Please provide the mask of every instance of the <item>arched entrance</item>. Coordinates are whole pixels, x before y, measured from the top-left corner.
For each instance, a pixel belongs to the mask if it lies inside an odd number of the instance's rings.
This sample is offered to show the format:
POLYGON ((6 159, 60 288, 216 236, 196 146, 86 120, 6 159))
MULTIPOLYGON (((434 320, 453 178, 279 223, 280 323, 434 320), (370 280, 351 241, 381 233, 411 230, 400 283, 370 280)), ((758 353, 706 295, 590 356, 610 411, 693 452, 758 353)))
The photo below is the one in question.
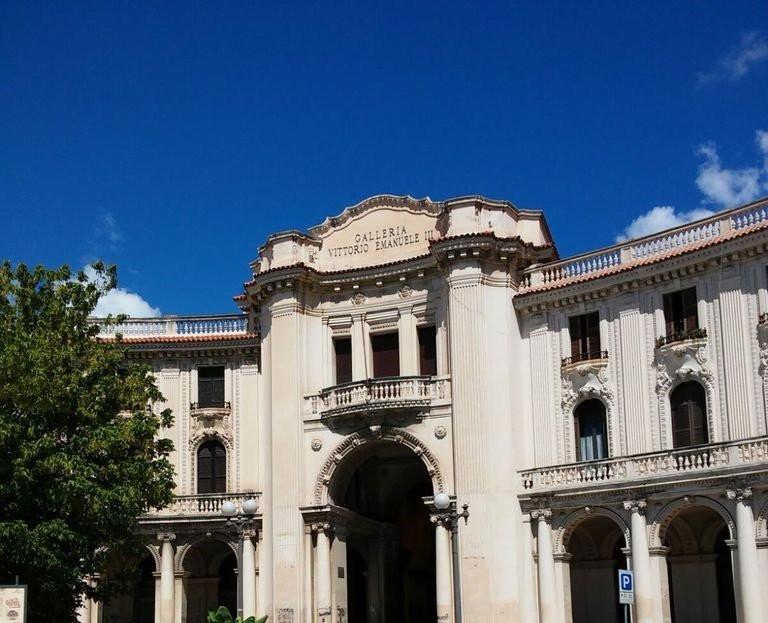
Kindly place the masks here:
POLYGON ((376 440, 361 445, 345 457, 333 474, 329 492, 333 503, 354 513, 345 523, 347 559, 347 602, 349 623, 383 623, 389 621, 400 621, 404 623, 419 623, 436 620, 435 573, 435 535, 423 497, 434 495, 432 481, 422 460, 409 448, 389 440, 376 440))
POLYGON ((210 538, 194 544, 185 552, 182 565, 185 572, 184 584, 186 597, 187 621, 205 621, 208 610, 214 610, 219 606, 226 606, 233 615, 236 613, 237 593, 237 560, 232 548, 224 542, 210 538))
POLYGON ((670 590, 670 604, 673 623, 736 623, 736 616, 731 553, 727 543, 730 537, 728 527, 720 514, 711 508, 694 505, 683 509, 670 521, 662 538, 665 545, 670 548, 667 556, 670 590))
POLYGON ((137 576, 131 591, 123 594, 116 595, 103 606, 102 621, 113 623, 154 623, 155 589, 156 585, 155 576, 156 567, 155 560, 152 555, 146 555, 141 559, 136 567, 132 565, 126 568, 137 569, 137 576))
POLYGON ((624 535, 616 522, 607 516, 595 514, 584 519, 573 529, 565 546, 570 556, 570 576, 573 623, 593 623, 597 621, 605 623, 619 623, 624 621, 622 606, 618 602, 616 586, 618 569, 626 569, 626 557, 622 549, 626 547, 624 535))

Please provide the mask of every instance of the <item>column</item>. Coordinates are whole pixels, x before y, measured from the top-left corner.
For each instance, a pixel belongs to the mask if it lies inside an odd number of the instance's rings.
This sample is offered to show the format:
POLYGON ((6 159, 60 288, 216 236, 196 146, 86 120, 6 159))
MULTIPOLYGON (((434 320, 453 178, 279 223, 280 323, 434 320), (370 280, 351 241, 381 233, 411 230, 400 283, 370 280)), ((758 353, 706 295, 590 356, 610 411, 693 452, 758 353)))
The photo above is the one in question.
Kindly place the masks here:
POLYGON ((672 618, 669 585, 669 577, 667 561, 667 555, 670 549, 665 546, 649 547, 649 552, 654 583, 654 595, 658 596, 656 608, 656 619, 662 623, 671 623, 672 618))
POLYGON ((90 623, 90 599, 84 596, 80 605, 77 611, 77 619, 78 623, 90 623))
POLYGON ((330 524, 316 524, 312 527, 316 532, 316 556, 317 566, 316 570, 317 604, 318 623, 331 623, 331 602, 332 596, 331 592, 330 561, 330 524))
POLYGON ((252 538, 256 535, 254 530, 244 529, 242 535, 243 542, 242 553, 243 559, 240 564, 242 575, 242 589, 243 593, 242 597, 243 619, 246 619, 251 616, 256 616, 256 579, 255 556, 255 550, 252 538))
POLYGON ((440 515, 435 515, 431 518, 435 525, 436 563, 436 589, 437 619, 438 623, 453 623, 452 577, 451 532, 451 519, 440 515))
POLYGON ((540 623, 558 623, 558 602, 557 598, 555 570, 550 522, 552 514, 551 509, 536 509, 531 512, 531 518, 537 520, 537 542, 539 598, 539 607, 540 623))
POLYGON ((372 376, 372 372, 369 372, 368 351, 368 342, 364 320, 361 314, 352 315, 351 337, 352 353, 352 369, 353 381, 357 381, 364 380, 372 376))
POLYGON ((161 543, 160 598, 160 623, 174 623, 175 608, 174 599, 174 586, 175 582, 174 573, 174 550, 172 542, 175 538, 175 534, 167 533, 158 534, 157 538, 161 543))
POLYGON ((747 487, 742 489, 727 490, 728 498, 736 501, 736 530, 738 554, 737 559, 737 565, 738 583, 740 588, 743 616, 743 623, 758 623, 764 620, 761 614, 761 585, 758 556, 755 535, 753 511, 750 502, 752 494, 751 488, 747 487))
POLYGON ((634 623, 657 623, 654 617, 655 603, 653 588, 653 578, 648 547, 647 527, 645 513, 647 505, 645 500, 631 500, 624 502, 624 509, 631 512, 631 545, 635 595, 634 614, 634 623))

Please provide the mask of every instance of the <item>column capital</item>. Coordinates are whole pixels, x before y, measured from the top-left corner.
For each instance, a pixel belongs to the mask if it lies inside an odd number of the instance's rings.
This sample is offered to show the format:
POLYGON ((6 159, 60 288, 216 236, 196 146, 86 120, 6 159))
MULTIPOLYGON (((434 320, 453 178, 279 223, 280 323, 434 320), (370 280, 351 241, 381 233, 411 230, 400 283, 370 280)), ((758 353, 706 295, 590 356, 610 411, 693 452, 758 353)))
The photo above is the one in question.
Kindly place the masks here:
POLYGON ((167 542, 172 542, 176 539, 176 535, 174 533, 167 532, 163 533, 157 533, 157 540, 162 543, 167 542))
POLYGON ((439 512, 430 514, 430 521, 436 526, 440 526, 449 529, 453 526, 453 518, 451 512, 439 512))
POLYGON ((552 516, 552 510, 549 508, 539 508, 530 511, 531 518, 536 519, 542 521, 550 521, 552 516))
POLYGON ((630 500, 627 500, 623 502, 624 509, 633 513, 639 513, 644 514, 647 509, 647 503, 645 499, 634 499, 630 500))
POLYGON ((726 490, 726 495, 729 500, 735 500, 738 502, 744 502, 752 497, 752 491, 751 487, 744 487, 742 488, 736 488, 732 489, 730 488, 726 490))
POLYGON ((311 531, 317 533, 323 533, 329 536, 333 529, 333 528, 330 522, 315 522, 310 525, 311 531))

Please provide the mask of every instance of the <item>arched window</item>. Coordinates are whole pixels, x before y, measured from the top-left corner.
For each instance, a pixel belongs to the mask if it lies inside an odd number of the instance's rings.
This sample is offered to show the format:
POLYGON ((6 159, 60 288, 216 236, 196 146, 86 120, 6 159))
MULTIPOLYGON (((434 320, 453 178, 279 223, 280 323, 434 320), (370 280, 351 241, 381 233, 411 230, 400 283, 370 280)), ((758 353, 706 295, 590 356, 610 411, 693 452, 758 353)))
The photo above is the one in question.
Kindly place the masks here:
POLYGON ((226 450, 220 442, 216 441, 208 441, 201 445, 197 453, 197 490, 199 494, 214 493, 222 493, 226 492, 226 450))
POLYGON ((672 392, 670 396, 670 403, 672 416, 673 436, 674 447, 682 447, 708 443, 708 436, 706 410, 706 398, 705 391, 702 385, 693 381, 679 384, 672 392))
POLYGON ((608 458, 606 426, 606 413, 604 404, 596 399, 591 399, 580 404, 576 409, 574 414, 577 445, 577 461, 584 461, 608 458))

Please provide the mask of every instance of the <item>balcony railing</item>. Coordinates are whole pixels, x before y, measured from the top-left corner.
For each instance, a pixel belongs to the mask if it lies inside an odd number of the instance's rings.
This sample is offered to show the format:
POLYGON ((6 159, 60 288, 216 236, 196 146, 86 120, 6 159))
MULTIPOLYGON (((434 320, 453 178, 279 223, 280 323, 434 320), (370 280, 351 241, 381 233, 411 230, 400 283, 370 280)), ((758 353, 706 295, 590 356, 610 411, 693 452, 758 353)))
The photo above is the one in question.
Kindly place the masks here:
MULTIPOLYGON (((118 333, 130 338, 141 337, 188 336, 229 335, 247 334, 247 317, 242 314, 227 315, 184 317, 140 318, 130 318, 121 323, 107 326, 102 324, 100 328, 100 337, 113 337, 118 333)), ((99 319, 92 320, 98 323, 99 319)))
POLYGON ((231 410, 231 403, 228 401, 222 401, 220 402, 196 402, 190 403, 190 409, 192 412, 204 410, 210 410, 227 411, 231 410))
POLYGON ((666 255, 673 250, 691 248, 734 231, 745 229, 768 221, 768 200, 716 214, 709 218, 668 230, 660 233, 581 255, 527 269, 523 273, 520 286, 521 292, 548 284, 558 284, 574 278, 592 274, 666 255))
POLYGON ((185 517, 193 516, 198 517, 221 517, 221 505, 226 501, 234 502, 238 511, 242 511, 242 504, 245 499, 255 498, 260 505, 261 493, 249 493, 229 493, 186 495, 176 496, 168 507, 160 510, 153 510, 145 514, 147 518, 180 516, 185 517))
POLYGON ((578 363, 589 361, 599 361, 608 359, 608 350, 603 350, 601 351, 597 351, 572 354, 574 355, 562 359, 561 366, 563 367, 578 363))
POLYGON ((674 343, 696 339, 702 339, 707 337, 707 331, 703 328, 690 329, 692 330, 673 333, 667 336, 662 336, 656 339, 656 347, 659 348, 674 343))
POLYGON ((697 475, 695 473, 743 466, 747 467, 768 462, 768 436, 735 442, 726 442, 609 459, 526 470, 520 472, 523 488, 526 492, 535 493, 598 485, 602 483, 620 484, 668 478, 674 476, 697 475))
POLYGON ((413 376, 409 377, 389 377, 363 380, 339 385, 323 389, 320 393, 306 397, 310 414, 325 417, 349 412, 392 409, 425 406, 437 401, 450 401, 450 379, 446 377, 413 376))

